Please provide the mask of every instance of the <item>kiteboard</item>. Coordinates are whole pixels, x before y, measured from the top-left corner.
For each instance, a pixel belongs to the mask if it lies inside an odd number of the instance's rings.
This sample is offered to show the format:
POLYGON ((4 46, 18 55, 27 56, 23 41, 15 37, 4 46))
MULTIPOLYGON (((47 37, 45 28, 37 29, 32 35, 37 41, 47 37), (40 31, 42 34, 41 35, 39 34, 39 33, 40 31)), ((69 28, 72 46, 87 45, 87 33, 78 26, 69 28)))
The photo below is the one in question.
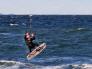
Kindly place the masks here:
POLYGON ((30 60, 39 54, 46 48, 46 44, 44 43, 41 44, 37 47, 35 49, 34 48, 32 52, 27 55, 27 59, 30 60))

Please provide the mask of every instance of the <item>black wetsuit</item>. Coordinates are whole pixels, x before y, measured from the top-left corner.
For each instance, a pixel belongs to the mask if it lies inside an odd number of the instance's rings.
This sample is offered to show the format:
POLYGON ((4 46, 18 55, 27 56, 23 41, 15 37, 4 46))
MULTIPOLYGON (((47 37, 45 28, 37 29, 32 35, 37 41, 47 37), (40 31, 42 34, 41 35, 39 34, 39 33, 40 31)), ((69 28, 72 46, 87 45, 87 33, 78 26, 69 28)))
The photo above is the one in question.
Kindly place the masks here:
POLYGON ((30 41, 28 40, 27 40, 26 36, 24 37, 27 47, 28 45, 28 47, 31 53, 33 48, 34 50, 35 46, 39 46, 37 45, 39 44, 33 43, 33 40, 35 40, 35 37, 31 38, 30 37, 30 41))

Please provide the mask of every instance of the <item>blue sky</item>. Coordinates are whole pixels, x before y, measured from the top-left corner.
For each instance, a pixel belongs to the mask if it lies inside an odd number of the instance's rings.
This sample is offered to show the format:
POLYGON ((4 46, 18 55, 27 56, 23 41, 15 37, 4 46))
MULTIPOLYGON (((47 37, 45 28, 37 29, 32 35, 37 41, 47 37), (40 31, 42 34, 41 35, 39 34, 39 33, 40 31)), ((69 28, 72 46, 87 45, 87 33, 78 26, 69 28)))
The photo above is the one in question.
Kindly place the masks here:
POLYGON ((92 12, 92 0, 0 0, 0 13, 5 14, 75 14, 73 15, 78 14, 88 14, 86 15, 90 14, 91 16, 92 12))

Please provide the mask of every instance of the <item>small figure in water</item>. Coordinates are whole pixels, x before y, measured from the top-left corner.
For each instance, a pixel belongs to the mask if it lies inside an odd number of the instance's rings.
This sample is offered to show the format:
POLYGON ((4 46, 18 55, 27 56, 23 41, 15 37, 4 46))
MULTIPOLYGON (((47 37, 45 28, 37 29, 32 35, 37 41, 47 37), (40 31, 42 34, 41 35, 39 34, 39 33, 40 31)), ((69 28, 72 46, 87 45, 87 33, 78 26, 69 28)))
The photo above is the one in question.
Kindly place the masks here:
POLYGON ((37 45, 38 47, 38 44, 33 42, 34 39, 35 41, 35 33, 31 33, 31 34, 28 32, 26 32, 25 35, 24 39, 25 39, 26 44, 28 47, 30 51, 31 53, 33 48, 34 49, 37 45))

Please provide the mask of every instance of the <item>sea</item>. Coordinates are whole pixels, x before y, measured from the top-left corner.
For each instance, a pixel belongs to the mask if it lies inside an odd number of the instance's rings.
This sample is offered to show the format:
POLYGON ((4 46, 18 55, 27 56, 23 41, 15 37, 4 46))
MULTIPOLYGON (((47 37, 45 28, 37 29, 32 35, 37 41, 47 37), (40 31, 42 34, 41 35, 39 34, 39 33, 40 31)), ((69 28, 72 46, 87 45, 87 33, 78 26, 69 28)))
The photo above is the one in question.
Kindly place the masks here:
POLYGON ((92 69, 92 15, 0 15, 0 69, 92 69), (45 42, 47 47, 38 55, 32 59, 30 60, 28 60, 26 56, 29 51, 25 43, 24 36, 25 32, 28 32, 28 30, 31 34, 33 31, 36 35, 35 43, 36 42, 40 44, 44 42, 44 44, 45 42))

